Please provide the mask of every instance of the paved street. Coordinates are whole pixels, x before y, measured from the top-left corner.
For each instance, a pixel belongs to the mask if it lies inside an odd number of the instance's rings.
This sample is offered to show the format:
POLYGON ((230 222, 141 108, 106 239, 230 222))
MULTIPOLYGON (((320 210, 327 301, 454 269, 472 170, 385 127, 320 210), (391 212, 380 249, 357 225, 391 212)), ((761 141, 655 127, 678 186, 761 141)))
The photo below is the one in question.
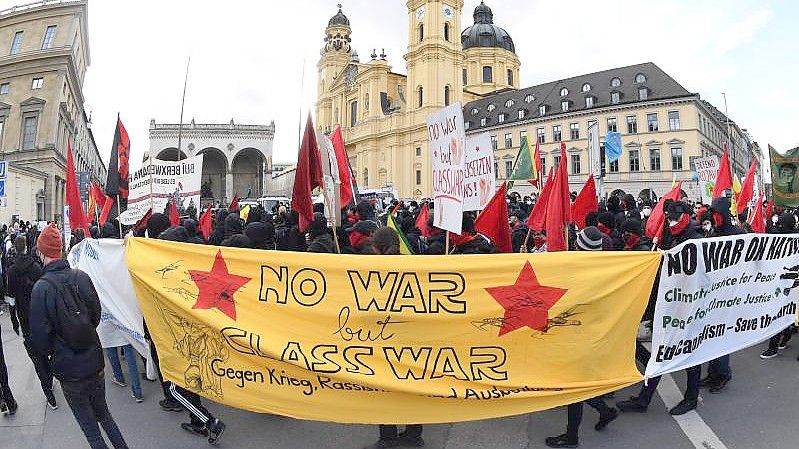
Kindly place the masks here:
MULTIPOLYGON (((597 415, 587 406, 581 436, 581 447, 600 449, 680 449, 701 448, 706 449, 795 448, 799 437, 796 421, 797 400, 799 396, 799 364, 796 360, 796 349, 789 347, 783 356, 764 362, 758 358, 759 351, 756 347, 733 356, 734 380, 722 395, 705 394, 698 410, 681 417, 679 422, 667 414, 665 406, 679 400, 678 386, 684 385, 684 377, 679 374, 661 383, 659 393, 647 414, 624 415, 601 434, 592 430, 597 415)), ((88 447, 63 399, 60 389, 55 387, 60 406, 55 412, 47 408, 32 366, 25 354, 21 339, 12 332, 7 313, 0 318, 3 342, 13 390, 20 405, 17 415, 0 419, 0 449, 72 449, 88 447)), ((302 421, 281 417, 255 414, 211 404, 210 409, 227 423, 227 429, 218 446, 222 448, 271 448, 288 449, 319 448, 359 448, 373 441, 377 433, 376 426, 346 425, 302 421)), ((435 449, 475 448, 520 449, 544 448, 543 438, 563 432, 566 418, 564 408, 534 414, 468 423, 426 426, 424 436, 428 447, 435 449)), ((207 443, 202 439, 189 435, 178 427, 186 414, 162 412, 157 405, 159 390, 155 383, 144 382, 145 402, 137 405, 130 397, 128 389, 118 387, 108 381, 107 388, 110 408, 131 448, 163 448, 176 449, 205 447, 207 443)), ((619 399, 633 394, 634 388, 617 393, 619 399)), ((391 404, 374 404, 385 408, 391 404)))

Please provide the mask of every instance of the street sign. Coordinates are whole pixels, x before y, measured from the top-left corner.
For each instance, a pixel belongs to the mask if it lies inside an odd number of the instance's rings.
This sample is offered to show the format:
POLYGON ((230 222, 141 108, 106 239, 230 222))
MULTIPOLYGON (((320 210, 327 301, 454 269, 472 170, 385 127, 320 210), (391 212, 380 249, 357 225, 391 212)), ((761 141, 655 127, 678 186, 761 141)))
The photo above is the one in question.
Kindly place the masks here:
POLYGON ((5 186, 6 188, 6 179, 0 179, 0 197, 6 197, 5 186))
POLYGON ((6 207, 7 203, 7 198, 5 197, 0 197, 0 207, 6 207))
POLYGON ((7 161, 0 161, 0 179, 5 179, 7 174, 7 161))

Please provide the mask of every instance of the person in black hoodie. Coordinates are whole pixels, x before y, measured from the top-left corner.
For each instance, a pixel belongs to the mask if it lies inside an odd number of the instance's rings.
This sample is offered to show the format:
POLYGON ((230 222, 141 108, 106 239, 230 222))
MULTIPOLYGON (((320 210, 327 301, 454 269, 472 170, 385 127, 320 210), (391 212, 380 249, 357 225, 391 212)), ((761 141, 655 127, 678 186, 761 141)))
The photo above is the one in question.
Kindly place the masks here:
MULTIPOLYGON (((225 223, 226 219, 230 212, 226 209, 221 209, 217 211, 217 213, 214 222, 214 227, 212 232, 208 240, 208 244, 216 246, 219 246, 225 237, 225 223)), ((159 236, 155 235, 150 237, 156 238, 159 236)))
POLYGON ((101 308, 98 296, 91 279, 85 272, 70 268, 69 263, 61 257, 63 245, 60 232, 54 225, 50 225, 42 232, 37 241, 37 249, 43 255, 44 273, 34 286, 32 292, 30 320, 32 346, 42 357, 52 357, 52 367, 55 377, 59 379, 66 400, 92 449, 103 449, 108 448, 100 432, 101 425, 115 449, 127 449, 127 445, 107 406, 105 394, 104 363, 103 351, 96 330, 92 329, 91 342, 88 346, 72 347, 65 336, 85 329, 69 329, 76 324, 61 319, 66 313, 65 308, 69 295, 76 302, 80 302, 84 305, 93 329, 100 323, 101 308))
POLYGON ((275 237, 275 232, 274 225, 270 222, 265 223, 261 222, 255 222, 247 225, 244 230, 244 234, 248 237, 254 249, 269 250, 276 250, 274 235, 275 237))
POLYGON ((188 237, 187 243, 200 244, 206 244, 201 235, 200 237, 197 232, 197 226, 198 224, 196 220, 190 218, 183 220, 183 226, 186 230, 188 237))
POLYGON ((474 222, 474 218, 469 213, 464 213, 462 220, 462 234, 458 235, 450 232, 450 238, 452 246, 450 254, 490 254, 498 252, 496 247, 486 238, 482 235, 476 232, 474 222))
POLYGON ((276 229, 277 246, 278 250, 285 251, 306 252, 307 248, 307 245, 304 234, 299 231, 299 216, 297 212, 293 210, 286 214, 285 225, 280 230, 276 229))
MULTIPOLYGON (((793 332, 793 324, 770 339, 768 348, 760 355, 760 359, 770 359, 776 357, 779 353, 779 351, 785 349, 789 340, 791 339, 793 332)), ((778 216, 777 225, 773 226, 770 233, 775 234, 790 234, 796 232, 796 225, 794 216, 788 212, 784 212, 778 216)))
POLYGON ((8 271, 8 278, 9 296, 16 298, 16 309, 22 333, 25 348, 33 364, 48 404, 55 407, 56 401, 52 391, 53 377, 48 360, 42 357, 32 348, 29 318, 31 306, 31 295, 33 287, 42 274, 42 270, 37 260, 26 251, 26 238, 22 235, 18 235, 14 243, 16 254, 8 271))
POLYGON ((334 242, 328 230, 327 221, 323 213, 315 212, 313 222, 309 225, 308 230, 309 237, 311 241, 306 251, 314 253, 335 253, 334 242))

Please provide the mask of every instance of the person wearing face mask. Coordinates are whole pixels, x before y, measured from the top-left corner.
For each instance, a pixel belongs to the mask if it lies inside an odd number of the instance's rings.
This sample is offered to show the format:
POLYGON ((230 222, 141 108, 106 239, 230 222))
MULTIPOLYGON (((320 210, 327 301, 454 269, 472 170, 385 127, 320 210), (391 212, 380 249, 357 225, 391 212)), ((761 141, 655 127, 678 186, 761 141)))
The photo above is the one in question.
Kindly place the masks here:
POLYGON ((715 235, 715 230, 713 226, 713 216, 711 211, 701 208, 699 212, 698 218, 701 224, 701 232, 705 238, 714 237, 715 235))
POLYGON ((528 227, 526 222, 526 218, 521 210, 514 210, 509 215, 509 225, 511 229, 511 238, 513 251, 514 253, 525 252, 529 252, 530 246, 529 240, 526 248, 521 252, 523 244, 524 246, 525 239, 528 239, 528 227))
POLYGON ((646 222, 651 214, 652 212, 652 205, 650 201, 646 200, 645 199, 642 203, 641 208, 641 218, 642 224, 645 228, 646 222))
POLYGON ((532 246, 529 250, 530 253, 547 253, 546 233, 545 229, 540 231, 534 231, 532 234, 532 246))

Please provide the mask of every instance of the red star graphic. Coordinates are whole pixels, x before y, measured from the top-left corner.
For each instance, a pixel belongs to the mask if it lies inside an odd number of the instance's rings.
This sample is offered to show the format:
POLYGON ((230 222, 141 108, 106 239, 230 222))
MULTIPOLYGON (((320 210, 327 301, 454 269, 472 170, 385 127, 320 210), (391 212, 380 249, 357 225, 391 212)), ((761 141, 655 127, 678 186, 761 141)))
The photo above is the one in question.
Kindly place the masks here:
POLYGON ((228 273, 227 267, 220 250, 216 255, 213 266, 210 272, 195 270, 189 270, 189 274, 199 289, 199 292, 196 303, 191 308, 207 310, 212 308, 216 308, 223 313, 235 321, 236 315, 235 302, 233 296, 234 293, 251 280, 251 278, 228 273))
POLYGON ((531 265, 528 261, 519 274, 515 284, 503 286, 486 288, 487 292, 505 309, 502 325, 499 332, 499 337, 525 326, 545 333, 548 325, 548 311, 566 293, 567 289, 546 286, 542 286, 538 281, 531 265))

